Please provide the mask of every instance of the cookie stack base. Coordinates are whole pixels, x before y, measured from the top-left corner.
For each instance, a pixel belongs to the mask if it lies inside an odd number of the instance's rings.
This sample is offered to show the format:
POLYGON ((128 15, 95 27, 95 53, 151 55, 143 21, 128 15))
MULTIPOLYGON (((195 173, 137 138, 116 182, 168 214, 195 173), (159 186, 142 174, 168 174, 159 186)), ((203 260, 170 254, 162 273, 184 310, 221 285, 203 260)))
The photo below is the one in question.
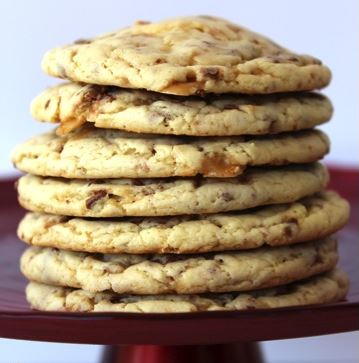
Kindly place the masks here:
POLYGON ((330 272, 316 276, 307 280, 280 287, 244 293, 190 295, 149 295, 145 296, 123 295, 108 292, 98 293, 93 293, 79 289, 59 287, 32 282, 28 284, 26 291, 27 299, 34 309, 50 311, 85 312, 123 312, 156 313, 195 312, 226 310, 243 310, 273 308, 319 304, 339 301, 345 297, 349 285, 348 276, 342 271, 337 269, 330 272))

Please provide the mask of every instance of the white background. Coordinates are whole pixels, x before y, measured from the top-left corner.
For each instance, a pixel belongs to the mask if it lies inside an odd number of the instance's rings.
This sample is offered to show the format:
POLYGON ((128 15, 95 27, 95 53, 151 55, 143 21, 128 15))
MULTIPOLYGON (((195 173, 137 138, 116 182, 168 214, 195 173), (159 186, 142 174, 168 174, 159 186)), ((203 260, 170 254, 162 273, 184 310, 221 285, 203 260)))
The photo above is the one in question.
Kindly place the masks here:
MULTIPOLYGON (((358 90, 359 72, 359 2, 355 0, 309 0, 293 1, 285 0, 181 1, 119 1, 63 0, 59 1, 31 0, 0 0, 1 31, 0 72, 2 87, 0 99, 0 178, 15 173, 9 161, 9 154, 14 145, 36 133, 46 130, 49 126, 31 121, 28 110, 29 101, 45 87, 59 82, 44 75, 40 69, 40 61, 43 53, 49 48, 125 26, 137 19, 154 20, 179 15, 205 14, 222 16, 267 35, 282 44, 299 52, 311 54, 321 59, 332 69, 334 76, 332 84, 325 91, 333 100, 336 111, 331 123, 323 127, 332 139, 332 151, 326 160, 332 164, 359 166, 358 138, 359 124, 358 90)), ((270 362, 359 362, 359 335, 356 333, 317 338, 265 343, 264 347, 270 362)), ((96 346, 63 345, 0 340, 0 363, 59 362, 95 362, 100 348, 96 346)))

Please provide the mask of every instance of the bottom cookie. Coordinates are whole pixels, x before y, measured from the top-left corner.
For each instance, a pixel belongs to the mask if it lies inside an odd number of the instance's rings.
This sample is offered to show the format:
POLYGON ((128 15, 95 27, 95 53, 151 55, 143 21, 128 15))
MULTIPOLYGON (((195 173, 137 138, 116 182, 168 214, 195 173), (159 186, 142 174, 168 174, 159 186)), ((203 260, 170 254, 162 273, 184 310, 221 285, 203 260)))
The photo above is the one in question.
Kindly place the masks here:
POLYGON ((49 311, 87 312, 128 312, 151 313, 197 312, 204 311, 260 309, 328 303, 335 302, 344 298, 348 290, 349 283, 347 275, 343 271, 336 269, 332 271, 309 279, 275 288, 259 290, 248 293, 235 293, 192 295, 151 295, 147 296, 121 295, 107 292, 103 293, 93 293, 78 289, 58 287, 32 282, 27 285, 26 292, 27 300, 34 309, 49 311))

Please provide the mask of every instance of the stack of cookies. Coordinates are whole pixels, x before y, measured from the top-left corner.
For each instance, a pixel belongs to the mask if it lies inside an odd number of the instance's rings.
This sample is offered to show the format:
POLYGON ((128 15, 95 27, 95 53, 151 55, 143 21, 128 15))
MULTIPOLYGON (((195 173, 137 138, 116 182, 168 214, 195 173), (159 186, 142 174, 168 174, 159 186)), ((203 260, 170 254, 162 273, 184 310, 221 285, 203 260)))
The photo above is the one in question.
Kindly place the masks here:
POLYGON ((139 22, 132 27, 49 51, 43 59, 43 70, 50 75, 71 81, 46 90, 32 102, 32 115, 40 121, 61 123, 55 131, 37 136, 18 147, 13 154, 14 165, 28 174, 18 180, 19 201, 29 212, 19 224, 19 237, 30 245, 21 258, 21 270, 30 281, 26 293, 29 302, 34 309, 70 311, 183 312, 266 308, 335 302, 345 297, 348 287, 347 276, 337 268, 337 239, 332 235, 347 222, 349 205, 335 193, 325 190, 328 180, 327 168, 317 162, 329 151, 329 141, 325 134, 314 127, 329 120, 332 113, 331 102, 322 94, 305 92, 326 86, 330 80, 330 70, 313 57, 294 54, 264 37, 219 18, 201 16, 180 18, 157 23, 139 22))

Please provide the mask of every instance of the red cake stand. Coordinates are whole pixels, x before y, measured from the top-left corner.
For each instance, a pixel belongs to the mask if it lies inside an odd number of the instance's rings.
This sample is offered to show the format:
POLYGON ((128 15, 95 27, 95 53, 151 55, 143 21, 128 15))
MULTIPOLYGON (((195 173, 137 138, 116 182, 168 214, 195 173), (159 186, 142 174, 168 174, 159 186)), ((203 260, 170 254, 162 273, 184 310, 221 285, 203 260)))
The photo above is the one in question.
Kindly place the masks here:
POLYGON ((359 266, 357 262, 359 253, 358 232, 359 200, 359 172, 334 172, 333 182, 338 190, 352 201, 352 221, 339 235, 341 259, 340 264, 350 275, 351 287, 346 300, 338 303, 325 305, 231 312, 217 312, 161 314, 111 313, 52 313, 31 310, 25 300, 24 291, 26 282, 19 272, 18 259, 25 245, 17 239, 15 233, 16 225, 24 212, 18 207, 12 181, 0 182, 0 330, 0 337, 30 340, 105 345, 101 363, 175 363, 186 362, 225 363, 234 362, 257 363, 264 361, 257 345, 257 341, 305 337, 359 330, 359 266))

